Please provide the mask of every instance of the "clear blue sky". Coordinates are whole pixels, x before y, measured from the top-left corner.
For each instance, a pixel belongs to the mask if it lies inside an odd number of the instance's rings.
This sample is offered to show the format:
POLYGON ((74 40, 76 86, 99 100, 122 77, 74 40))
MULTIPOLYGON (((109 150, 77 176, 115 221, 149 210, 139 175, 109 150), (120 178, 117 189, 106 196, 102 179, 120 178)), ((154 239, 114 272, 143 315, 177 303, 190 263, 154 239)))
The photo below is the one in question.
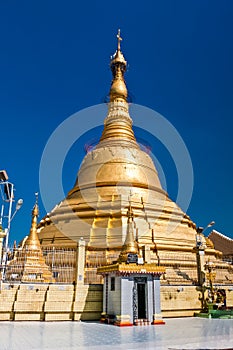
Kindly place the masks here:
MULTIPOLYGON (((123 39, 122 48, 130 67, 126 77, 128 87, 135 103, 147 106, 159 112, 173 124, 184 140, 190 153, 194 170, 194 189, 192 201, 188 213, 197 225, 204 226, 212 220, 216 221, 216 229, 233 238, 232 214, 233 210, 233 191, 232 187, 233 171, 232 151, 233 145, 233 2, 224 0, 218 1, 195 0, 127 1, 112 2, 108 1, 18 1, 0 1, 0 66, 1 168, 7 170, 11 181, 16 185, 16 198, 24 198, 24 205, 12 222, 11 241, 21 238, 29 232, 31 211, 34 201, 34 192, 39 191, 39 164, 44 147, 50 135, 61 122, 74 113, 84 108, 103 102, 109 90, 111 75, 109 67, 109 58, 116 49, 116 30, 121 27, 123 39)), ((78 168, 84 153, 83 146, 67 157, 64 170, 64 187, 66 192, 73 186, 78 168)), ((166 171, 166 153, 157 145, 158 149, 154 151, 166 171)), ((171 174, 166 174, 169 194, 173 198, 175 192, 171 174)), ((41 217, 45 213, 41 203, 41 217)))

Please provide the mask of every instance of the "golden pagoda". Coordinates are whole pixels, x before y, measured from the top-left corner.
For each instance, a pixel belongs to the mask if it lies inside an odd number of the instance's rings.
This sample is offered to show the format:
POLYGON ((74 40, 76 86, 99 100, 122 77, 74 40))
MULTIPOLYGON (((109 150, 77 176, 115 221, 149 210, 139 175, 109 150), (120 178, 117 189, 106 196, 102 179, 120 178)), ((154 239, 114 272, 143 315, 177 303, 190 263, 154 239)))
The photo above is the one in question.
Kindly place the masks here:
MULTIPOLYGON (((43 248, 49 246, 57 248, 67 247, 76 249, 78 241, 82 236, 86 243, 86 254, 85 283, 89 284, 102 282, 96 274, 97 268, 117 261, 122 250, 122 246, 128 244, 126 240, 129 228, 137 233, 137 247, 139 255, 143 257, 145 263, 161 265, 166 267, 166 274, 161 281, 164 293, 164 304, 170 297, 166 296, 166 289, 172 285, 195 286, 198 282, 196 226, 187 214, 181 210, 177 204, 170 199, 162 187, 154 164, 150 156, 142 150, 136 140, 132 127, 133 122, 129 113, 128 94, 124 76, 127 68, 127 63, 121 50, 121 43, 122 39, 118 31, 118 43, 116 52, 111 58, 110 65, 113 77, 109 95, 108 112, 104 122, 104 129, 100 140, 96 147, 88 152, 84 158, 80 167, 74 187, 70 190, 66 198, 59 203, 38 225, 38 236, 43 248), (128 210, 128 203, 129 196, 134 215, 133 219, 128 210)), ((217 273, 216 281, 223 283, 232 279, 232 274, 221 260, 221 253, 208 243, 202 235, 205 258, 214 261, 217 273)), ((174 293, 178 292, 176 287, 174 293)))
POLYGON ((46 265, 43 255, 37 232, 37 219, 39 214, 38 201, 38 193, 36 193, 36 201, 32 211, 32 219, 30 231, 29 235, 24 242, 23 246, 20 249, 14 248, 14 255, 13 259, 9 263, 7 270, 7 274, 6 279, 14 280, 24 282, 53 282, 54 280, 51 272, 48 265, 46 265))

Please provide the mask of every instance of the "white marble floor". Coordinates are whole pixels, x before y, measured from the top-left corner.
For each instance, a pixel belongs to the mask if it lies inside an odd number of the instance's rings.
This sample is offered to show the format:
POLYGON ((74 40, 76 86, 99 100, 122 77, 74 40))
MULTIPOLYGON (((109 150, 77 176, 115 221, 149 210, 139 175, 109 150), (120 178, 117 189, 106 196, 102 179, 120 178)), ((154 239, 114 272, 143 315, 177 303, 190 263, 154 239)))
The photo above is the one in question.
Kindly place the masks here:
POLYGON ((91 322, 32 322, 0 322, 0 350, 51 350, 55 349, 66 350, 80 349, 101 350, 114 350, 122 349, 126 350, 147 349, 159 349, 163 350, 186 349, 233 349, 233 319, 225 319, 220 320, 216 319, 184 318, 180 319, 166 319, 166 324, 158 326, 119 327, 91 322))

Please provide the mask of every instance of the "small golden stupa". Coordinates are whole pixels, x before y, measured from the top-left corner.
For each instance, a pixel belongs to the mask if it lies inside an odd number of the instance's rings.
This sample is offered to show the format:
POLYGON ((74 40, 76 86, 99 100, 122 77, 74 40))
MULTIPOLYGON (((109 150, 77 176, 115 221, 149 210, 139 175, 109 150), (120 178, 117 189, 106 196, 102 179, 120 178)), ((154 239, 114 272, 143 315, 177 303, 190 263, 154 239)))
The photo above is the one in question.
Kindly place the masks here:
POLYGON ((21 249, 16 250, 13 260, 10 261, 7 270, 8 277, 12 280, 12 279, 19 280, 22 282, 53 282, 54 280, 51 272, 45 262, 42 251, 37 232, 37 219, 39 215, 38 200, 38 193, 36 193, 36 201, 32 211, 32 219, 30 232, 21 249))
POLYGON ((138 245, 136 241, 134 236, 133 221, 133 214, 131 206, 131 202, 130 204, 127 215, 128 217, 127 227, 126 238, 120 254, 118 260, 120 262, 127 262, 129 254, 137 255, 138 257, 139 252, 138 245))

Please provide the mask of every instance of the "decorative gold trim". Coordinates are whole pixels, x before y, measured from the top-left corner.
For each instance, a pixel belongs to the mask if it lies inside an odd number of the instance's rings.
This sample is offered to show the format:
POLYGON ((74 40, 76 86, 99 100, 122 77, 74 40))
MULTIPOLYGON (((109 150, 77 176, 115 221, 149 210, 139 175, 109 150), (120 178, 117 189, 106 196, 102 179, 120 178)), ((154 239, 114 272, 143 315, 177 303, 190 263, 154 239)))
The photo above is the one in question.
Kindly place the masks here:
MULTIPOLYGON (((79 186, 77 186, 70 190, 68 194, 68 197, 72 195, 74 193, 78 191, 80 191, 80 189, 85 190, 83 189, 88 189, 100 187, 115 187, 118 185, 119 187, 119 183, 115 181, 109 181, 108 183, 104 182, 90 183, 85 185, 79 186)), ((120 186, 125 187, 132 187, 148 189, 154 191, 161 193, 167 197, 168 199, 168 195, 167 192, 160 188, 155 186, 147 185, 135 182, 122 182, 121 181, 120 186)))
POLYGON ((149 264, 139 265, 132 263, 133 264, 120 263, 116 264, 108 265, 97 268, 97 273, 100 274, 106 274, 111 272, 122 273, 133 274, 131 273, 150 274, 164 274, 165 272, 165 267, 163 266, 159 266, 155 264, 149 264))

